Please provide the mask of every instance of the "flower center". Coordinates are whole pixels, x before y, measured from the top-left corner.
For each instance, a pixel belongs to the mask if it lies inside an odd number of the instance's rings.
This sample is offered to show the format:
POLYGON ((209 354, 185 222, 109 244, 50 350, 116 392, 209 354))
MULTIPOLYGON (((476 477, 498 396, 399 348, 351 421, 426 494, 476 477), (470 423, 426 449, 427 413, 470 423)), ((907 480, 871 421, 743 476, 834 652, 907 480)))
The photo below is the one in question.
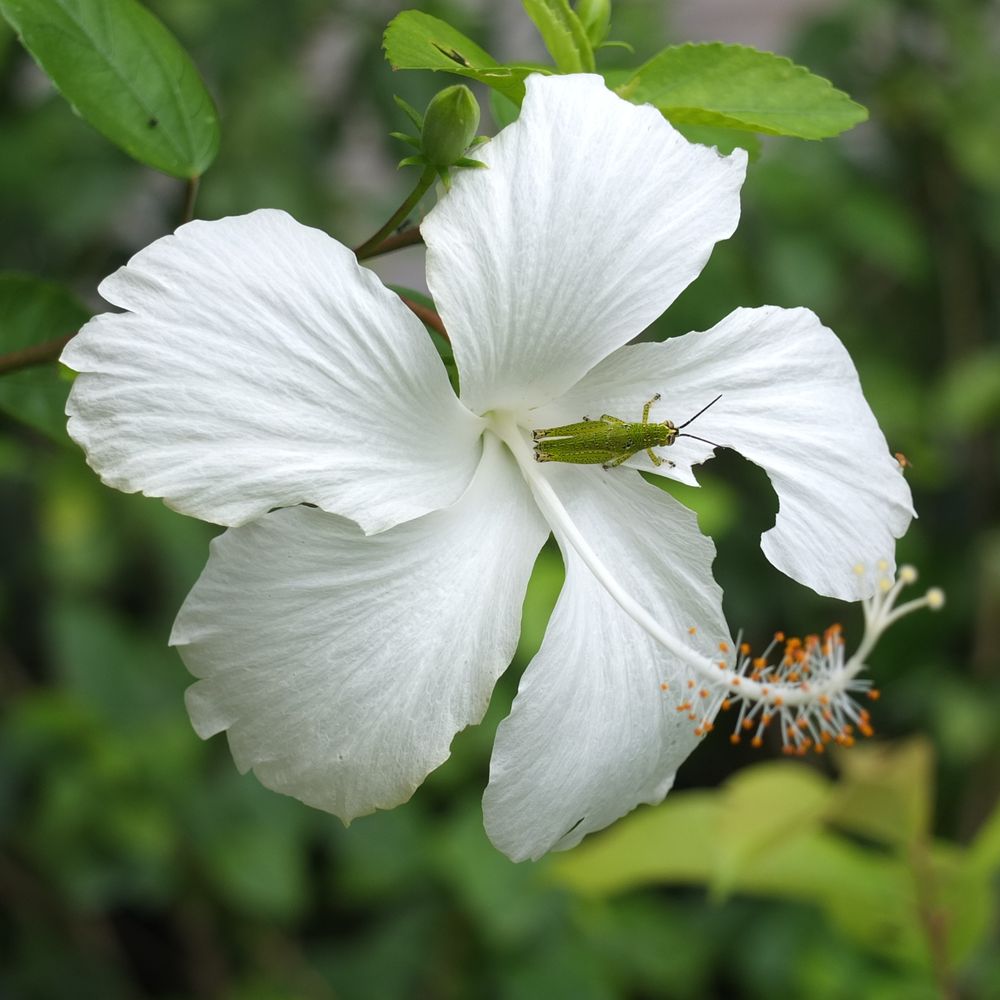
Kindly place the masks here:
MULTIPOLYGON (((868 679, 856 679, 881 634, 902 617, 920 608, 940 609, 945 595, 935 587, 921 597, 897 606, 896 601, 903 587, 916 581, 916 569, 904 565, 894 580, 887 575, 888 563, 879 563, 875 594, 862 602, 866 626, 861 642, 851 657, 846 659, 840 626, 832 626, 822 636, 786 639, 780 632, 760 656, 753 656, 749 645, 739 642, 734 652, 726 641, 718 643, 718 655, 712 658, 666 630, 616 579, 580 531, 535 460, 528 431, 519 426, 513 413, 484 414, 489 429, 508 446, 546 519, 560 540, 570 545, 620 608, 685 667, 688 674, 685 698, 674 707, 696 723, 695 734, 704 737, 712 728, 717 711, 740 706, 734 735, 737 743, 743 731, 756 729, 751 745, 762 746, 764 732, 774 721, 780 725, 787 752, 806 752, 809 748, 820 749, 829 741, 852 742, 855 730, 866 736, 871 734, 869 713, 857 705, 855 694, 878 698, 868 679), (780 657, 774 658, 775 650, 783 647, 780 657)), ((670 691, 670 682, 663 682, 660 691, 670 691)), ((867 570, 860 565, 855 571, 863 577, 867 570)), ((689 641, 697 634, 697 627, 690 628, 689 641)))

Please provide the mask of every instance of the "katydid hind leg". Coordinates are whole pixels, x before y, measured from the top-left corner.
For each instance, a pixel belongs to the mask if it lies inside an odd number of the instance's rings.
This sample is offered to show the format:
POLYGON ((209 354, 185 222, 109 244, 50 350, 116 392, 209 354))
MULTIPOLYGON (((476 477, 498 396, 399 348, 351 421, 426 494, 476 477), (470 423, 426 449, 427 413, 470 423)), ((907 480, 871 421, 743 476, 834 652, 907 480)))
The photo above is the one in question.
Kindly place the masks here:
POLYGON ((642 412, 642 419, 641 421, 644 426, 649 423, 649 416, 650 410, 653 404, 658 401, 661 397, 660 393, 656 393, 651 399, 644 404, 642 412))

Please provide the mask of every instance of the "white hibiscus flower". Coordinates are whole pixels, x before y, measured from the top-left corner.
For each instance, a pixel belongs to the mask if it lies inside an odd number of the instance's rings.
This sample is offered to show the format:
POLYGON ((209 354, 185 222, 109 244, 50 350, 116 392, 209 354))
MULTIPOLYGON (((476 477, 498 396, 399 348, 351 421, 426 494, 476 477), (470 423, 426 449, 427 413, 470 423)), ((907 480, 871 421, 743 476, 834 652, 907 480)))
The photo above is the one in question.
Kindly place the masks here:
MULTIPOLYGON (((807 310, 740 309, 707 332, 625 347, 677 297, 736 226, 746 158, 687 143, 653 108, 628 105, 592 76, 531 77, 519 120, 476 153, 490 169, 463 172, 423 223, 429 285, 454 347, 463 392, 457 399, 420 321, 338 242, 275 211, 188 225, 144 250, 100 286, 104 298, 128 311, 95 317, 71 343, 62 360, 79 373, 69 401, 69 429, 105 482, 126 492, 143 491, 190 515, 228 526, 178 618, 171 640, 199 681, 188 691, 189 714, 202 737, 226 730, 236 762, 270 787, 347 819, 402 803, 447 756, 454 733, 482 718, 495 681, 514 655, 525 589, 536 555, 551 530, 563 551, 567 578, 542 644, 497 735, 485 808, 487 833, 515 860, 571 846, 641 803, 660 801, 698 737, 687 713, 664 691, 717 681, 698 718, 710 718, 725 684, 741 685, 717 647, 730 641, 711 569, 714 552, 692 513, 632 470, 638 467, 693 483, 692 466, 711 456, 709 443, 681 437, 658 469, 641 452, 620 469, 532 461, 531 431, 608 413, 637 421, 644 402, 660 392, 652 419, 683 420, 723 393, 697 423, 699 436, 737 450, 768 472, 781 505, 762 547, 773 565, 823 594, 854 601, 870 595, 876 583, 853 569, 888 556, 913 515, 908 488, 862 395, 854 367, 840 341, 807 310)), ((768 703, 743 663, 744 705, 768 703)))

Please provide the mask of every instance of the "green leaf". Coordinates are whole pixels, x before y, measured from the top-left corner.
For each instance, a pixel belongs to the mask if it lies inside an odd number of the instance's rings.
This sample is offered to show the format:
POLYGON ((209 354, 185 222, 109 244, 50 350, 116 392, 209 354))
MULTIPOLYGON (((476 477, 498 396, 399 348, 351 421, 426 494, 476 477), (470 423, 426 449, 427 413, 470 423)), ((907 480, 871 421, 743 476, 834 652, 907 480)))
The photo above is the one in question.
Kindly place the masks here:
POLYGON ((867 849, 843 837, 819 830, 791 839, 779 848, 758 857, 756 863, 743 869, 734 888, 747 894, 809 902, 820 907, 841 931, 863 948, 888 957, 926 963, 926 941, 920 922, 912 872, 907 864, 892 855, 867 849))
MULTIPOLYGON (((74 333, 89 317, 89 313, 61 286, 26 275, 8 273, 0 275, 0 354, 6 354, 74 333)), ((0 409, 60 442, 67 442, 64 410, 70 382, 62 373, 58 364, 55 361, 0 375, 0 409)))
POLYGON ((496 90, 490 90, 490 108, 496 127, 498 131, 513 123, 519 117, 520 107, 496 90))
POLYGON ((980 876, 990 878, 1000 870, 1000 802, 998 802, 990 815, 980 828, 971 846, 969 858, 969 864, 980 876))
MULTIPOLYGON (((459 376, 451 344, 435 330, 428 326, 424 326, 441 358, 453 389, 458 395, 459 389, 459 376)), ((394 284, 390 284, 388 287, 402 297, 407 298, 431 309, 435 308, 433 300, 424 293, 407 287, 394 284)))
POLYGON ((716 148, 720 154, 727 155, 738 147, 745 149, 751 161, 758 159, 762 151, 762 143, 759 137, 753 133, 741 130, 711 126, 684 124, 674 124, 677 129, 688 141, 716 148))
POLYGON ((779 852, 793 838, 820 825, 830 792, 829 783, 818 773, 797 763, 777 761, 741 770, 727 782, 723 789, 716 863, 711 888, 717 897, 728 895, 740 884, 742 873, 755 866, 762 857, 779 852))
POLYGON ((14 27, 26 48, 82 117, 134 159, 172 175, 186 179, 201 175, 213 161, 219 147, 219 125, 216 109, 191 59, 163 24, 135 0, 0 0, 0 11, 14 27))
POLYGON ((742 46, 712 43, 683 45, 665 49, 642 66, 617 92, 637 104, 652 103, 674 124, 707 125, 810 139, 824 139, 850 128, 867 118, 867 110, 826 81, 783 57, 742 46))
POLYGON ((900 848, 920 842, 928 836, 933 792, 933 769, 930 744, 924 739, 915 738, 909 741, 893 744, 871 744, 854 747, 838 755, 837 761, 842 773, 828 811, 829 820, 842 828, 900 848))
POLYGON ((548 871, 554 881, 567 886, 582 894, 600 896, 650 884, 669 883, 701 884, 709 881, 715 864, 721 808, 720 795, 715 792, 690 791, 674 794, 662 805, 654 809, 641 809, 618 823, 608 832, 587 842, 570 853, 550 859, 548 871))
POLYGON ((524 9, 535 24, 549 53, 560 71, 564 73, 594 72, 595 65, 592 47, 585 28, 567 0, 522 0, 524 9))
POLYGON ((915 872, 923 885, 924 904, 931 907, 937 926, 941 928, 948 955, 954 967, 960 966, 982 944, 985 937, 996 924, 995 919, 997 904, 993 875, 995 871, 983 870, 974 850, 965 851, 950 845, 936 843, 932 851, 918 860, 915 872))
POLYGON ((533 69, 526 67, 504 67, 474 42, 442 20, 417 10, 407 10, 396 16, 389 24, 384 34, 383 45, 386 57, 394 69, 420 69, 448 72, 484 83, 502 94, 519 106, 524 95, 524 79, 533 69))

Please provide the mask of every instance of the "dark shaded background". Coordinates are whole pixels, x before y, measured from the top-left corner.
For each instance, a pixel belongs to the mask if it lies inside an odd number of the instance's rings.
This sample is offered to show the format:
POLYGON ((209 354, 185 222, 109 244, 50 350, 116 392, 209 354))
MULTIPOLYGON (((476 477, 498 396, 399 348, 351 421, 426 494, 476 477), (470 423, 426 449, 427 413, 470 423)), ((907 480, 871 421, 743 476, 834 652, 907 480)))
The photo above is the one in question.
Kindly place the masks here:
MULTIPOLYGON (((221 738, 203 745, 188 726, 181 696, 189 677, 165 643, 173 616, 204 562, 211 529, 151 501, 103 489, 75 449, 0 417, 0 693, 0 997, 619 997, 933 997, 933 986, 851 944, 808 906, 751 900, 711 903, 701 890, 648 889, 597 902, 579 900, 545 882, 545 866, 513 866, 487 844, 479 810, 494 726, 507 710, 521 670, 538 644, 562 573, 555 551, 544 551, 527 603, 522 647, 482 726, 458 736, 452 757, 403 808, 359 820, 350 828, 238 776, 221 738)), ((824 144, 770 140, 746 181, 742 226, 652 332, 657 337, 709 327, 737 305, 808 305, 844 338, 893 450, 906 452, 919 517, 898 553, 949 594, 946 610, 909 619, 886 638, 875 657, 880 737, 929 736, 938 759, 936 833, 960 843, 968 839, 997 801, 1000 626, 997 436, 1000 390, 1000 11, 976 0, 861 0, 831 5, 802 21, 786 51, 870 107, 872 122, 824 144)), ((378 46, 385 22, 403 5, 322 0, 157 0, 151 4, 194 56, 221 107, 223 150, 204 181, 197 214, 207 218, 275 205, 351 244, 370 234, 401 199, 411 178, 394 170, 402 151, 385 133, 405 125, 391 94, 421 106, 446 78, 389 71, 378 46)), ((66 282, 94 310, 98 280, 177 222, 183 194, 179 183, 134 164, 74 116, 0 24, 0 266, 66 282)), ((676 488, 717 542, 730 622, 757 640, 778 628, 809 632, 838 619, 857 636, 859 611, 808 593, 770 569, 756 543, 773 518, 776 499, 760 471, 727 453, 704 469, 702 491, 676 488)), ((516 5, 423 4, 502 56, 531 58, 517 43, 532 36, 516 5)), ((612 35, 636 43, 639 58, 674 40, 669 3, 622 1, 612 35)), ((680 786, 710 786, 757 758, 735 752, 717 731, 681 771, 680 786)), ((987 942, 960 982, 967 996, 1000 995, 1000 970, 987 942)), ((384 274, 412 284, 420 270, 418 249, 383 264, 384 274)))

